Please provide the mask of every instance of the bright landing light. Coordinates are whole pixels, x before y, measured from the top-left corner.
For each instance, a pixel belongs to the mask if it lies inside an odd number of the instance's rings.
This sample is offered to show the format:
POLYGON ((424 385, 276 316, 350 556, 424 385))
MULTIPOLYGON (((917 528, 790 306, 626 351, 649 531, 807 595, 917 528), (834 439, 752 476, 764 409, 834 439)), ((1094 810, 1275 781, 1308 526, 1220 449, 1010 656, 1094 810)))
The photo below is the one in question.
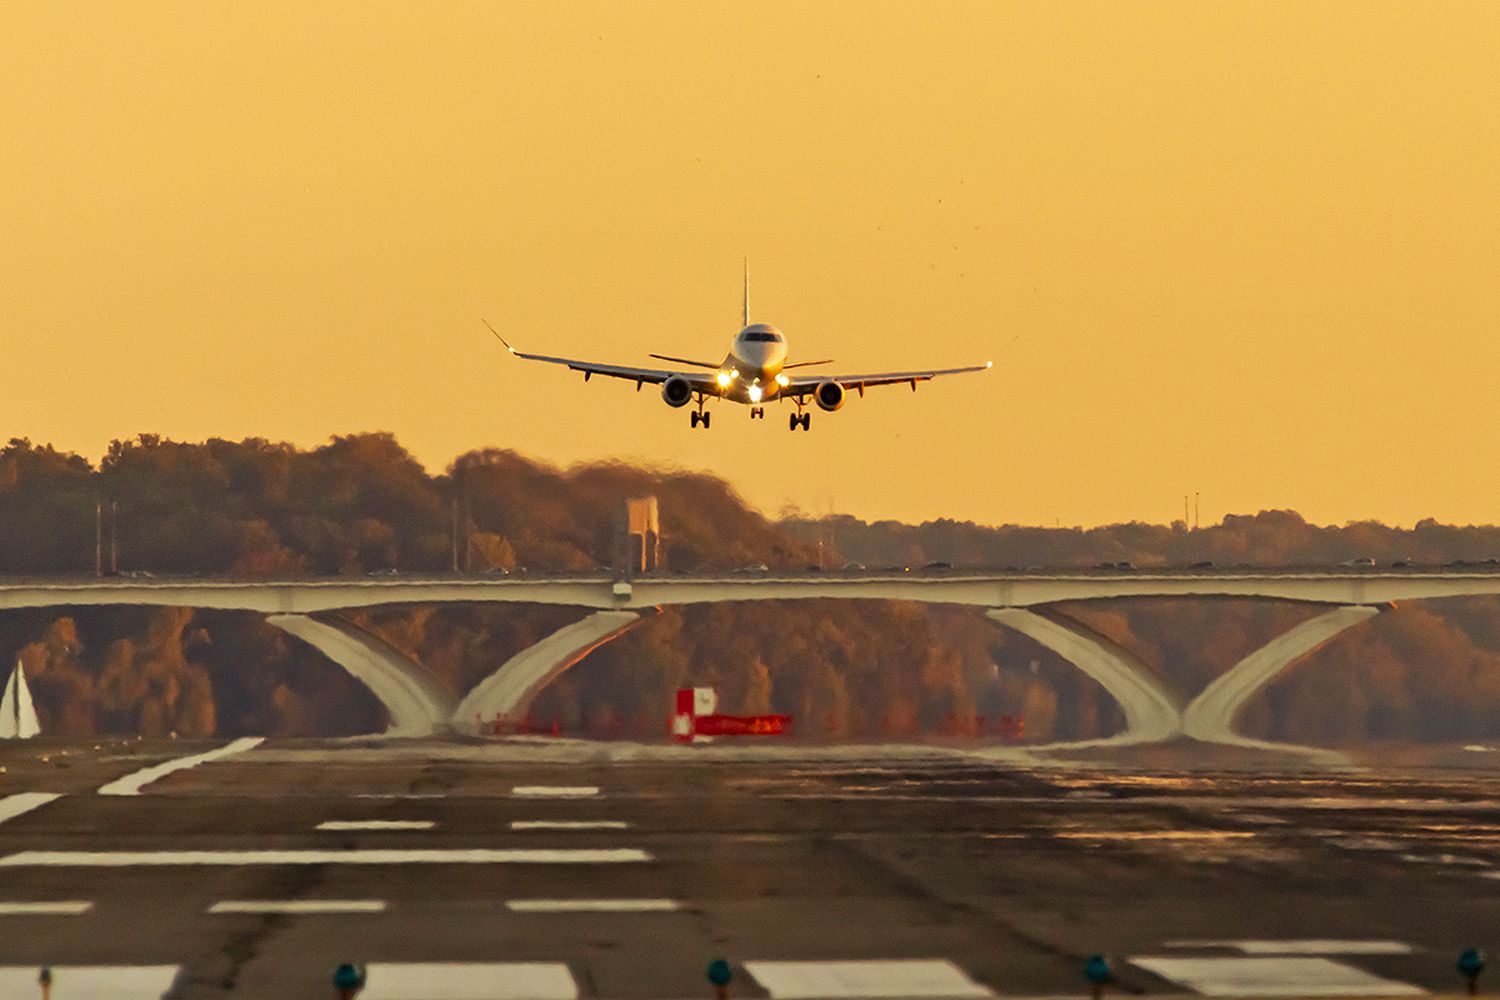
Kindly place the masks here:
POLYGON ((757 403, 761 401, 763 393, 762 388, 758 385, 753 385, 748 388, 748 394, 749 398, 752 403, 757 403))
POLYGON ((777 384, 783 388, 787 387, 790 381, 789 377, 783 373, 776 375, 775 380, 777 384))
POLYGON ((730 384, 732 380, 732 376, 728 372, 720 371, 716 377, 717 384, 722 388, 727 388, 730 384))

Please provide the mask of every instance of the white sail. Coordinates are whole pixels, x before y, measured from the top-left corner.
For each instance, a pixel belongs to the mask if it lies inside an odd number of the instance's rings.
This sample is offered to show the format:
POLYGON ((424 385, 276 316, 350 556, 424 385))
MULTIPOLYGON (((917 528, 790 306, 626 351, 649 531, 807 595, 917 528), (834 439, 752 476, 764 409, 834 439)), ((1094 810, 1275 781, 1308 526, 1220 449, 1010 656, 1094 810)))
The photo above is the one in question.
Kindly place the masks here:
POLYGON ((12 673, 6 684, 3 696, 0 700, 0 739, 10 739, 17 738, 19 734, 18 718, 18 702, 17 691, 19 670, 12 673))
POLYGON ((39 722, 28 686, 25 679, 22 665, 19 660, 6 685, 3 697, 0 701, 0 739, 32 738, 40 733, 39 722))
POLYGON ((40 731, 39 721, 21 662, 18 660, 14 674, 17 680, 17 704, 18 734, 19 738, 29 738, 39 735, 40 731))

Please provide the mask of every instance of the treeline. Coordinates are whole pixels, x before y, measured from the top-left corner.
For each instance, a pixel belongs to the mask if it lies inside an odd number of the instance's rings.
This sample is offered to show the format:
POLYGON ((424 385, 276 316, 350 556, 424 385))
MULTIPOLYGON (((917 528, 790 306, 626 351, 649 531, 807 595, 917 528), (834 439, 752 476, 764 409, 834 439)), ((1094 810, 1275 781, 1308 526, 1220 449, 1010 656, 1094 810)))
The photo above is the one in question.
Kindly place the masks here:
MULTIPOLYGON (((80 575, 94 570, 96 515, 100 510, 123 572, 276 576, 451 571, 456 553, 462 570, 589 571, 615 563, 619 512, 628 496, 659 497, 667 566, 678 571, 723 570, 755 563, 798 569, 822 559, 825 565, 1085 566, 1104 561, 1154 565, 1314 565, 1360 558, 1428 563, 1483 560, 1500 551, 1500 528, 1420 524, 1408 531, 1364 523, 1321 528, 1285 510, 1231 518, 1205 529, 1133 524, 1084 530, 994 527, 939 521, 916 526, 843 517, 773 521, 748 508, 723 480, 605 463, 560 470, 503 450, 473 451, 431 475, 388 434, 341 436, 314 450, 259 440, 182 443, 147 435, 113 444, 97 467, 77 456, 16 439, 0 450, 0 575, 80 575)), ((673 688, 689 684, 714 684, 727 712, 788 712, 803 738, 995 737, 1000 717, 1024 717, 1026 738, 1037 741, 1106 735, 1121 726, 1120 711, 1096 684, 1034 642, 996 627, 977 610, 875 602, 826 601, 721 605, 667 610, 594 653, 542 693, 531 712, 536 723, 596 736, 661 737, 673 688)), ((368 692, 314 651, 254 615, 184 609, 87 608, 0 612, 0 654, 24 661, 47 733, 335 735, 380 730, 383 712, 368 692)), ((1350 743, 1368 739, 1481 740, 1500 736, 1500 600, 1475 599, 1399 607, 1353 629, 1278 680, 1245 714, 1244 731, 1301 743, 1350 743)), ((1090 602, 1059 609, 1135 650, 1187 696, 1242 656, 1319 609, 1275 602, 1217 600, 1090 602)), ((411 656, 458 694, 517 652, 581 615, 574 609, 504 606, 363 609, 347 615, 411 656)))
POLYGON ((1141 567, 1183 567, 1205 562, 1221 567, 1325 566, 1355 559, 1430 565, 1500 559, 1500 526, 1453 526, 1426 519, 1407 530, 1365 520, 1335 527, 1310 524, 1293 510, 1270 510, 1251 515, 1227 515, 1221 523, 1193 529, 1180 521, 1165 526, 1132 522, 1089 528, 1042 528, 1011 525, 992 526, 942 519, 912 525, 891 521, 868 522, 844 515, 821 518, 793 517, 781 522, 791 535, 813 544, 830 542, 841 558, 874 567, 902 566, 919 567, 931 562, 949 562, 955 566, 1017 569, 1079 567, 1126 561, 1141 567))
POLYGON ((355 574, 387 569, 411 572, 451 571, 457 534, 459 568, 479 572, 520 567, 549 571, 592 570, 616 562, 617 520, 626 497, 657 495, 673 566, 687 570, 755 562, 778 566, 803 565, 816 553, 746 506, 724 481, 700 474, 650 472, 614 463, 560 470, 500 449, 463 454, 443 475, 431 475, 388 434, 345 435, 311 451, 258 439, 183 443, 145 434, 112 444, 96 469, 79 456, 13 438, 0 452, 0 575, 72 575, 94 572, 99 508, 120 571, 268 576, 355 574))

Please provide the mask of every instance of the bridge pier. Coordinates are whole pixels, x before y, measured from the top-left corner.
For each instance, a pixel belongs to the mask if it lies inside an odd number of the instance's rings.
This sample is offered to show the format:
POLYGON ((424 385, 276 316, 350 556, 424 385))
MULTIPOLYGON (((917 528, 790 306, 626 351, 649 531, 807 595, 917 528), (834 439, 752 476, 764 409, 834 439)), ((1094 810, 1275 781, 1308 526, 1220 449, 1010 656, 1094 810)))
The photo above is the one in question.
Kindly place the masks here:
POLYGON ((629 630, 645 619, 639 611, 599 611, 562 628, 513 656, 469 691, 452 713, 451 722, 457 729, 472 726, 475 719, 492 719, 499 716, 514 718, 523 714, 537 693, 549 682, 595 649, 629 630))
POLYGON ((313 646, 365 685, 385 707, 388 717, 387 737, 426 737, 445 728, 452 710, 452 698, 424 669, 374 636, 347 623, 322 621, 300 614, 274 614, 266 616, 266 621, 313 646))
POLYGON ((1089 741, 1116 745, 1161 742, 1182 732, 1178 698, 1131 652, 1077 623, 1054 616, 1045 616, 1024 608, 997 608, 987 611, 988 617, 1031 638, 1066 659, 1102 685, 1123 709, 1126 719, 1125 731, 1105 740, 1089 741))
POLYGON ((1363 605, 1351 605, 1338 608, 1301 623, 1250 654, 1206 686, 1182 711, 1182 733, 1199 741, 1268 749, 1289 749, 1287 745, 1243 737, 1234 732, 1233 723, 1250 699, 1295 661, 1350 628, 1378 614, 1379 608, 1363 605))

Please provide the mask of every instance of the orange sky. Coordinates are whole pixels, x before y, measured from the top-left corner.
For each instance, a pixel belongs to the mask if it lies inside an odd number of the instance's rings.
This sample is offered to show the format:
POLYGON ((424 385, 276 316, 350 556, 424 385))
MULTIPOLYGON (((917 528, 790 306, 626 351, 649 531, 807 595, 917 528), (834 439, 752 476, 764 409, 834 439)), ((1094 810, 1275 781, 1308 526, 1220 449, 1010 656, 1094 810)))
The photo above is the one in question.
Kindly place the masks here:
POLYGON ((313 445, 334 433, 389 428, 434 469, 469 447, 502 444, 557 463, 614 456, 718 472, 771 514, 788 504, 881 517, 1071 524, 1180 517, 1183 492, 1202 491, 1204 517, 1290 506, 1315 519, 1500 521, 1500 5, 1387 3, 849 4, 347 4, 75 4, 10 2, 0 13, 0 430, 98 456, 110 438, 148 430, 182 438, 263 436, 313 445), (724 404, 707 434, 648 391, 509 359, 478 322, 487 315, 526 349, 640 364, 648 351, 718 359, 738 324, 740 258, 751 257, 753 315, 787 331, 794 357, 835 357, 846 372, 997 361, 989 374, 875 392, 793 436, 776 408, 763 424, 724 404))

